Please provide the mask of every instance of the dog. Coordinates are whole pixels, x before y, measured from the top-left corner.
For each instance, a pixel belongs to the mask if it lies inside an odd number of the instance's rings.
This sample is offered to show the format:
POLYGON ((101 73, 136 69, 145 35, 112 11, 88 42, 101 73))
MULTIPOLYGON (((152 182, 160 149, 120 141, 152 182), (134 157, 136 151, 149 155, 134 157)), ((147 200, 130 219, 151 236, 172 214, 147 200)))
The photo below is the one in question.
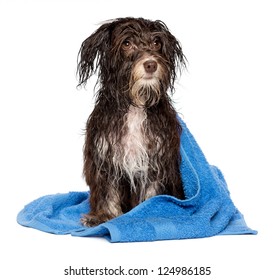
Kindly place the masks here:
POLYGON ((79 86, 86 85, 88 79, 94 74, 98 74, 95 106, 87 121, 85 134, 83 175, 90 190, 90 212, 81 219, 82 224, 86 226, 95 226, 126 213, 145 200, 157 195, 170 195, 180 199, 185 199, 184 188, 180 173, 180 141, 181 127, 169 94, 174 92, 174 83, 178 73, 186 66, 186 60, 179 42, 170 32, 165 23, 159 20, 153 21, 141 18, 126 17, 104 22, 96 31, 83 42, 79 51, 77 71, 79 79, 79 86))

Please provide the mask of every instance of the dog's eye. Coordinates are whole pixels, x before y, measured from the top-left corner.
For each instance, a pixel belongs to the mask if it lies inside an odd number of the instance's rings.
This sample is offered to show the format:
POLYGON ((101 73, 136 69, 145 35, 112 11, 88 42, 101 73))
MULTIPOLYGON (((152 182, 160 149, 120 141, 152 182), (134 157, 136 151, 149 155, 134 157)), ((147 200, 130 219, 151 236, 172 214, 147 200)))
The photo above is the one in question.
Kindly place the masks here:
POLYGON ((159 38, 155 38, 152 43, 151 46, 152 49, 157 51, 158 50, 162 49, 161 48, 161 42, 159 38))
POLYGON ((124 40, 122 44, 122 48, 125 50, 128 50, 132 48, 132 44, 131 44, 130 40, 124 40))

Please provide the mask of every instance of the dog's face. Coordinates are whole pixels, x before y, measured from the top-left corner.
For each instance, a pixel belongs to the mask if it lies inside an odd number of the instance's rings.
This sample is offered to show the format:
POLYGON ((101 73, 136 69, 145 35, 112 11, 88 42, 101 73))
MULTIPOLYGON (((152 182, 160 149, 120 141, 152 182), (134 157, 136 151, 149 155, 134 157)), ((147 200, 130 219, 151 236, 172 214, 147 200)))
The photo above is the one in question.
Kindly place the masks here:
POLYGON ((184 57, 179 43, 171 33, 163 22, 146 20, 141 18, 122 18, 104 24, 83 42, 79 54, 79 61, 78 68, 80 84, 85 84, 90 76, 98 71, 100 87, 106 89, 114 89, 109 94, 114 95, 115 99, 124 99, 133 104, 140 107, 144 106, 148 107, 152 106, 158 102, 162 94, 166 94, 168 88, 173 89, 177 69, 185 65, 184 57))

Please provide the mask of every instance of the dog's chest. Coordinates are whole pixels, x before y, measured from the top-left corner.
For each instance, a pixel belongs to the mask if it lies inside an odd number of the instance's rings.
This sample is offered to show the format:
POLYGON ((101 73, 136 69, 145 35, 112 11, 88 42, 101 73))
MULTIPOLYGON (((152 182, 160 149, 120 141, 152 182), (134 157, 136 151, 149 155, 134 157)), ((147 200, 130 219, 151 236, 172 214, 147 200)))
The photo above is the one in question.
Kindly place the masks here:
POLYGON ((132 106, 131 105, 128 112, 125 116, 125 119, 123 127, 123 134, 119 144, 113 146, 114 152, 113 162, 114 166, 127 175, 130 181, 133 188, 135 187, 134 178, 137 178, 145 184, 148 172, 149 160, 147 149, 147 138, 145 134, 146 126, 146 112, 142 109, 132 106))
POLYGON ((129 111, 126 116, 125 123, 125 133, 121 140, 122 145, 124 152, 124 157, 133 157, 133 161, 142 156, 142 154, 146 153, 146 137, 145 133, 146 119, 146 112, 142 109, 134 106, 130 106, 129 111))

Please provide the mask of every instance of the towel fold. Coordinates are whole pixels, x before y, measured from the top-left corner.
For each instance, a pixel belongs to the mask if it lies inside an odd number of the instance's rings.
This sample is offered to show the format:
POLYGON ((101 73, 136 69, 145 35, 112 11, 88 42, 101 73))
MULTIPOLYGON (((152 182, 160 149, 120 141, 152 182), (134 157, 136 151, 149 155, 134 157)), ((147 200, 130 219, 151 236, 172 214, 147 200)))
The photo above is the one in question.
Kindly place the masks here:
POLYGON ((218 168, 209 164, 197 143, 184 122, 180 120, 183 131, 181 137, 181 163, 180 170, 182 179, 184 183, 185 200, 180 200, 171 196, 163 195, 153 197, 140 204, 129 212, 98 226, 90 228, 84 227, 80 222, 81 215, 89 212, 89 192, 71 192, 64 194, 54 194, 41 197, 28 204, 19 213, 17 217, 18 223, 24 226, 31 227, 43 231, 56 234, 70 234, 74 236, 92 237, 101 236, 112 242, 128 242, 196 238, 209 237, 214 235, 239 234, 257 234, 256 230, 251 230, 246 224, 243 216, 235 206, 230 197, 224 177, 218 168))

